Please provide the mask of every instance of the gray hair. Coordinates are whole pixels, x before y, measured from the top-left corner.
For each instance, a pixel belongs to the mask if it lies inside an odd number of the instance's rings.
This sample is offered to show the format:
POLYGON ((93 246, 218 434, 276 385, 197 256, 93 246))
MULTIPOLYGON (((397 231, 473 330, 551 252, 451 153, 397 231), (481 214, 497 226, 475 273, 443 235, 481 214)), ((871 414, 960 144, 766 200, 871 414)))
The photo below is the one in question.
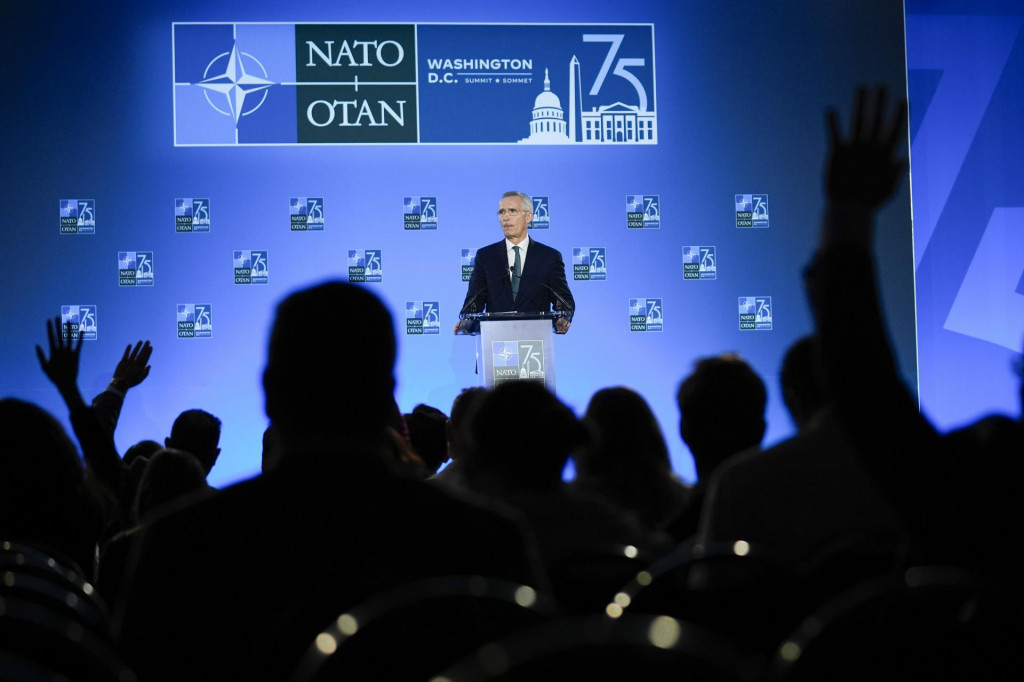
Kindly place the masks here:
POLYGON ((521 201, 524 212, 532 212, 533 206, 531 197, 524 193, 515 191, 508 191, 503 194, 501 198, 502 199, 513 197, 518 197, 521 201))

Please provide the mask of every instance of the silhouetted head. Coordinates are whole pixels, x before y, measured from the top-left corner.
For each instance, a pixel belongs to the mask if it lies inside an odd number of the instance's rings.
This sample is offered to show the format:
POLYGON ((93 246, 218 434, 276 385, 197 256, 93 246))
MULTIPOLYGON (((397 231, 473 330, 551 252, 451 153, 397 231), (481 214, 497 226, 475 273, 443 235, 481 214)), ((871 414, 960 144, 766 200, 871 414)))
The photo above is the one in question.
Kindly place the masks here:
POLYGON ((460 460, 471 456, 475 448, 471 426, 477 410, 488 393, 487 389, 480 387, 472 387, 465 389, 455 397, 452 404, 450 417, 446 428, 449 452, 453 460, 460 460))
POLYGON ((182 412, 173 423, 170 437, 165 440, 165 448, 181 450, 191 454, 197 459, 207 473, 212 469, 220 453, 218 445, 221 429, 221 421, 213 415, 200 409, 193 409, 182 412))
POLYGON ((641 395, 625 387, 601 389, 592 396, 583 419, 592 437, 590 445, 579 450, 575 457, 578 473, 601 476, 620 471, 654 473, 666 475, 672 472, 668 450, 659 425, 649 406, 641 395))
POLYGON ((129 447, 123 456, 123 460, 124 464, 130 467, 136 459, 147 459, 163 448, 158 442, 151 440, 142 440, 129 447))
POLYGON ((82 484, 84 472, 76 447, 58 421, 50 414, 36 405, 13 398, 0 399, 0 433, 3 437, 3 451, 0 455, 0 497, 46 495, 60 496, 61 492, 76 489, 82 484))
POLYGON ((34 404, 10 398, 0 400, 0 514, 0 537, 51 546, 79 557, 75 545, 79 539, 70 536, 70 529, 78 529, 87 509, 83 467, 75 446, 59 422, 47 412, 34 404))
POLYGON ((722 462, 733 454, 760 444, 766 428, 764 417, 767 396, 764 383, 748 364, 736 354, 725 354, 698 360, 693 373, 682 382, 677 395, 677 400, 680 411, 680 433, 693 455, 698 479, 704 479, 722 462))
POLYGON ((780 381, 784 403, 798 429, 802 428, 814 415, 825 406, 825 397, 819 380, 815 352, 815 343, 812 336, 806 336, 799 339, 789 347, 784 357, 780 371, 780 381))
POLYGON ((448 459, 446 432, 447 415, 437 408, 423 404, 418 404, 411 413, 404 415, 411 447, 415 453, 422 461, 426 469, 433 473, 448 459))
POLYGON ((508 487, 536 489, 556 487, 561 481, 561 474, 570 452, 585 440, 583 428, 572 412, 539 382, 527 381, 515 381, 500 385, 485 397, 475 415, 472 431, 478 449, 472 460, 473 469, 487 472, 492 479, 499 480, 508 487))
POLYGON ((152 510, 193 492, 207 489, 206 478, 207 472, 199 460, 189 452, 171 449, 162 449, 151 457, 141 477, 135 499, 135 518, 141 520, 152 510))
POLYGON ((266 410, 285 447, 299 439, 361 440, 382 438, 393 408, 394 368, 396 345, 391 315, 379 299, 367 290, 343 282, 328 282, 290 295, 278 307, 269 343, 267 366, 264 373, 266 410))

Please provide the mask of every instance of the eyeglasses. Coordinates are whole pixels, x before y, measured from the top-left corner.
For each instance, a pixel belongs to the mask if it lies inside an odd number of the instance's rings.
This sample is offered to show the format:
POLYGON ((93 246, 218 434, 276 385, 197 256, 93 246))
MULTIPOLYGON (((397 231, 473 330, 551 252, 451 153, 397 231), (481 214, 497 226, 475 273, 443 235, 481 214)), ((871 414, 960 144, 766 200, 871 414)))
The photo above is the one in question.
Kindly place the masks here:
POLYGON ((503 216, 507 215, 511 217, 515 217, 521 213, 527 212, 520 209, 512 208, 509 209, 499 209, 497 212, 498 216, 503 216))

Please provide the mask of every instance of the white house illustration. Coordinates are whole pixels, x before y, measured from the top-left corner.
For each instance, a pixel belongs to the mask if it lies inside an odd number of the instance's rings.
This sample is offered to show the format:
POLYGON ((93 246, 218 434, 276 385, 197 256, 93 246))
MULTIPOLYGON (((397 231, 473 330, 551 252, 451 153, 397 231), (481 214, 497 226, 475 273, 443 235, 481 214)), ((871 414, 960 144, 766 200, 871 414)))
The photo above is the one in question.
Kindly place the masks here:
POLYGON ((583 136, 582 143, 657 143, 656 113, 648 111, 640 111, 637 106, 617 102, 613 104, 597 107, 593 107, 591 111, 581 113, 582 132, 583 136))

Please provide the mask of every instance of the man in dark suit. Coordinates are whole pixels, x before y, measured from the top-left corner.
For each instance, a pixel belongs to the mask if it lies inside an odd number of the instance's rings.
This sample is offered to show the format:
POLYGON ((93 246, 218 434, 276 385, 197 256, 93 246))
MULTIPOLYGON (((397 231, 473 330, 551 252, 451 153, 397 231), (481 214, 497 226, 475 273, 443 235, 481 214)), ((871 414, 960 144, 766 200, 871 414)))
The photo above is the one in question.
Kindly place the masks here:
POLYGON ((388 429, 393 402, 396 343, 390 314, 373 294, 347 283, 331 282, 293 294, 279 306, 270 341, 264 380, 266 411, 282 445, 279 461, 269 472, 226 489, 209 498, 173 509, 147 524, 118 613, 116 627, 122 647, 143 680, 284 679, 295 658, 342 610, 388 587, 424 577, 453 574, 493 576, 536 585, 545 583, 531 540, 515 520, 454 497, 409 475, 397 458, 388 429))
MULTIPOLYGON (((505 238, 501 241, 478 250, 462 312, 547 312, 552 308, 566 315, 556 320, 556 333, 563 334, 568 331, 576 306, 566 280, 564 263, 560 252, 528 237, 528 228, 533 216, 531 198, 522 192, 506 192, 500 201, 498 215, 505 238)), ((470 328, 470 321, 460 321, 455 328, 455 333, 470 328)))

